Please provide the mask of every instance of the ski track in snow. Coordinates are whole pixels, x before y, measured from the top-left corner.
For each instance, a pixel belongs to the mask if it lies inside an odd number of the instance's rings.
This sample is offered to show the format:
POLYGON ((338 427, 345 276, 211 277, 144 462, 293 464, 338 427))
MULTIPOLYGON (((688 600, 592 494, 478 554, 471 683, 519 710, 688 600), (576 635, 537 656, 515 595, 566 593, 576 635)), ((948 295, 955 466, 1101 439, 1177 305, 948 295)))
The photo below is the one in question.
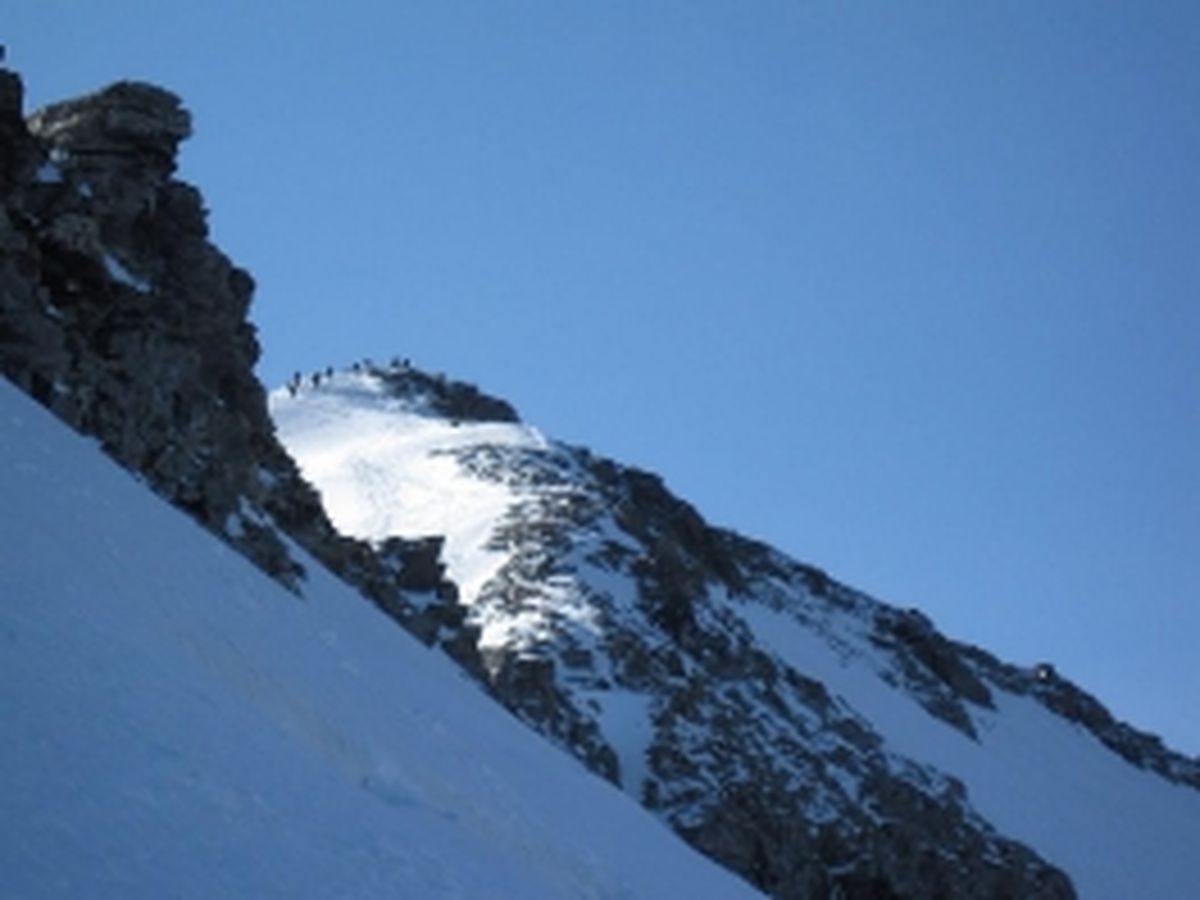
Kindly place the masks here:
POLYGON ((0 797, 0 895, 17 898, 501 898, 753 897, 745 884, 694 853, 627 798, 510 718, 440 654, 426 649, 309 559, 304 599, 290 595, 100 454, 94 442, 75 435, 5 382, 0 387, 5 515, 0 521, 0 797))

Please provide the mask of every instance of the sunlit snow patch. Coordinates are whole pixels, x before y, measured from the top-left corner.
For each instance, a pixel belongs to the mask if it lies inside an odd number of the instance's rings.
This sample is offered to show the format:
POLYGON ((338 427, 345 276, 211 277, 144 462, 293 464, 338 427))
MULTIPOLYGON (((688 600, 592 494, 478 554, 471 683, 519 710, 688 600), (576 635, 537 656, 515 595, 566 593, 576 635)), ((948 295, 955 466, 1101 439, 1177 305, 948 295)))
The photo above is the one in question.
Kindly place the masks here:
POLYGON ((455 423, 431 413, 418 397, 395 397, 372 375, 342 372, 323 379, 317 387, 302 386, 294 397, 284 388, 270 394, 271 413, 281 437, 308 480, 319 489, 326 510, 338 531, 373 542, 392 536, 415 538, 430 535, 446 536, 445 558, 449 577, 459 586, 461 601, 469 605, 508 558, 490 545, 494 527, 515 500, 513 488, 466 474, 453 453, 478 445, 500 445, 543 449, 549 445, 536 430, 524 425, 504 423, 455 423))

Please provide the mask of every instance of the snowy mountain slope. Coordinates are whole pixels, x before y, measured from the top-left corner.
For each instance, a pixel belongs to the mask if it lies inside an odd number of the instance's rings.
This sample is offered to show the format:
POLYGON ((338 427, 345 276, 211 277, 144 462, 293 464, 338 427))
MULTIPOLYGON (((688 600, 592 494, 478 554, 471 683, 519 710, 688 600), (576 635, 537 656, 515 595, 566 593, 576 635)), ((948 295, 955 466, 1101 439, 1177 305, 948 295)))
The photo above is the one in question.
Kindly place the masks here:
POLYGON ((1200 865, 1193 852, 1200 819, 1200 792, 1127 763, 1079 725, 1054 714, 1034 698, 992 685, 993 708, 971 710, 977 740, 948 727, 880 678, 878 662, 807 629, 785 612, 747 605, 740 612, 762 644, 819 680, 863 715, 895 750, 960 779, 974 808, 1003 833, 1027 843, 1069 873, 1080 895, 1086 898, 1189 897, 1200 883, 1200 865))
POLYGON ((730 894, 738 885, 692 860, 615 792, 579 779, 561 755, 538 748, 440 661, 397 634, 394 622, 448 653, 513 712, 645 804, 698 848, 779 897, 1066 897, 1074 894, 1064 875, 1012 836, 1026 841, 1099 897, 1142 887, 1171 897, 1195 876, 1176 839, 1190 833, 1200 766, 1114 720, 1098 702, 1047 668, 1020 669, 942 637, 920 614, 881 605, 762 545, 711 527, 655 477, 540 438, 501 400, 403 366, 311 378, 274 397, 274 409, 342 527, 376 543, 339 536, 275 433, 253 369, 258 347, 245 315, 253 280, 209 242, 200 192, 173 177, 175 151, 191 122, 178 97, 152 85, 125 82, 23 117, 20 79, 0 69, 0 365, 5 375, 215 537, 296 594, 288 598, 93 457, 19 409, 0 438, 7 461, 2 661, 4 818, 0 872, 40 895, 589 896, 730 894), (314 558, 364 593, 378 610, 331 580, 314 558), (456 586, 442 580, 443 532, 456 586), (1129 799, 1131 825, 1110 824, 1129 799), (1044 794, 1064 809, 1035 808, 1044 794), (1086 842, 1108 854, 1097 865, 1086 842))
POLYGON ((0 895, 27 900, 55 897, 341 897, 733 897, 750 895, 743 883, 690 851, 660 824, 505 714, 440 654, 431 653, 308 558, 304 598, 293 596, 102 456, 94 442, 77 436, 5 382, 0 382, 0 475, 6 512, 0 519, 0 797, 0 895))
POLYGON ((1101 705, 1046 667, 1021 669, 945 639, 919 613, 889 608, 757 543, 711 528, 654 477, 552 442, 516 421, 479 421, 446 413, 441 395, 454 386, 403 367, 336 374, 318 387, 272 394, 270 407, 281 436, 340 530, 369 540, 443 532, 450 578, 457 580, 495 692, 512 710, 648 805, 695 845, 762 887, 784 896, 821 896, 838 889, 852 896, 1069 896, 1070 887, 1026 848, 1067 873, 1082 897, 1187 896, 1200 881, 1200 863, 1188 848, 1200 821, 1200 763, 1171 753, 1152 738, 1113 721, 1101 705))

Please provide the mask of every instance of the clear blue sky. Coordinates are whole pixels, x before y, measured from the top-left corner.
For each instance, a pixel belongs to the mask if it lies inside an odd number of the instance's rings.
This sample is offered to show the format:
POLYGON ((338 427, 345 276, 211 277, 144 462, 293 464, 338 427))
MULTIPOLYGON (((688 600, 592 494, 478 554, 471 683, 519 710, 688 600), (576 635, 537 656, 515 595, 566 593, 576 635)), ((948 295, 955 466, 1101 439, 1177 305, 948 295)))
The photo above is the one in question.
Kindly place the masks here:
POLYGON ((1190 753, 1200 753, 1200 62, 1200 4, 1184 2, 607 2, 72 2, 8 0, 0 29, 35 105, 128 77, 153 80, 181 93, 197 119, 180 174, 203 187, 217 241, 260 282, 253 313, 265 349, 260 375, 277 385, 292 371, 398 353, 506 396, 547 433, 660 472, 712 520, 769 541, 886 600, 925 609, 943 629, 1021 664, 1050 659, 1114 710, 1190 753))

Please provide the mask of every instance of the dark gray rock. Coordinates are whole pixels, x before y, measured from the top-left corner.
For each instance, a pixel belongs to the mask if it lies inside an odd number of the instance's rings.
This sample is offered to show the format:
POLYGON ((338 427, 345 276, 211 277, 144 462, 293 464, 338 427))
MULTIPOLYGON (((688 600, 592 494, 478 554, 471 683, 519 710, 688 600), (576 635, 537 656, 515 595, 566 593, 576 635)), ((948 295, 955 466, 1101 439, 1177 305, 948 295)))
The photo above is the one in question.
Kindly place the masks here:
POLYGON ((366 365, 365 370, 376 376, 393 395, 406 398, 422 398, 434 413, 451 421, 466 422, 519 422, 519 417, 514 408, 506 401, 481 392, 475 385, 425 373, 403 362, 387 368, 366 365))
MULTIPOLYGON (((55 104, 22 119, 20 79, 0 69, 0 371, 74 427, 99 439, 104 451, 291 590, 302 591, 305 572, 298 547, 359 588, 396 621, 420 628, 418 595, 451 596, 438 557, 441 542, 391 543, 380 551, 336 533, 313 491, 275 437, 264 391, 252 372, 260 350, 246 315, 255 283, 209 241, 205 210, 198 190, 174 178, 177 145, 191 133, 191 117, 174 94, 152 85, 123 82, 77 100, 55 104)), ((471 634, 458 618, 468 637, 453 644, 453 654, 470 669, 471 634)), ((443 615, 440 630, 454 630, 454 615, 443 615)))

